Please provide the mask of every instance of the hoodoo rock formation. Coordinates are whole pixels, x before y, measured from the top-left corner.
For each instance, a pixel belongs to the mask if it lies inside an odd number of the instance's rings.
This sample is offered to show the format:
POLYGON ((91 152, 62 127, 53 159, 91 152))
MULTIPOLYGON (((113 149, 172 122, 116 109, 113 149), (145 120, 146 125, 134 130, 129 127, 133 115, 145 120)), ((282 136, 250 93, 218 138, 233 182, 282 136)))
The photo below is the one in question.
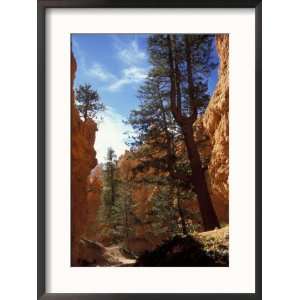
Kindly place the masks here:
POLYGON ((211 196, 218 216, 221 222, 228 222, 229 190, 228 175, 229 177, 229 60, 229 34, 221 34, 216 36, 216 46, 220 61, 218 81, 214 93, 202 118, 198 120, 204 128, 211 142, 211 154, 210 161, 208 165, 208 173, 211 196))
POLYGON ((87 183, 88 177, 91 171, 97 164, 96 153, 94 149, 95 135, 97 129, 97 125, 93 120, 89 119, 85 121, 81 120, 75 105, 74 82, 77 67, 75 58, 72 53, 71 58, 71 125, 72 129, 71 146, 71 158, 72 162, 71 179, 71 191, 72 195, 71 200, 72 213, 71 224, 71 258, 72 266, 75 266, 79 264, 79 241, 86 233, 88 226, 89 211, 87 197, 87 183))

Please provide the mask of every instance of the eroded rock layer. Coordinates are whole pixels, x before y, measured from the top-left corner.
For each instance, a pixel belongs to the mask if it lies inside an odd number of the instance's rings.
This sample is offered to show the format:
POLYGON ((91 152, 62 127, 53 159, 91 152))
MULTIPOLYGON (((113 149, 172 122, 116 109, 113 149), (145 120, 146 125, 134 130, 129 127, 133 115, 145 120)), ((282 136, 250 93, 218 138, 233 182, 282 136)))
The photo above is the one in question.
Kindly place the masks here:
POLYGON ((71 130, 72 134, 71 141, 71 205, 72 212, 71 225, 71 260, 72 266, 78 265, 79 255, 79 241, 86 233, 88 226, 89 211, 87 197, 87 180, 90 173, 97 163, 95 149, 94 151, 95 134, 97 130, 97 125, 93 120, 89 119, 85 121, 81 120, 75 105, 75 98, 73 86, 76 72, 76 61, 72 53, 71 58, 71 130))
POLYGON ((208 168, 208 172, 211 194, 218 216, 221 222, 228 222, 229 192, 229 185, 228 181, 229 171, 229 60, 229 34, 221 34, 216 36, 216 45, 220 60, 218 81, 214 93, 206 111, 202 119, 203 126, 210 139, 211 145, 211 156, 208 168))

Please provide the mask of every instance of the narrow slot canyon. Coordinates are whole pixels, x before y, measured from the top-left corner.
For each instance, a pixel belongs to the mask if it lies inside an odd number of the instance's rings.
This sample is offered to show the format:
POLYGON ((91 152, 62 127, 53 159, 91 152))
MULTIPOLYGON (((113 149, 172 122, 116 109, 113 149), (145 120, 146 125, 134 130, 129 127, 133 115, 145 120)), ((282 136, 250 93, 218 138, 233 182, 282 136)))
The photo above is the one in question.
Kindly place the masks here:
POLYGON ((207 35, 162 35, 147 36, 128 42, 128 49, 124 46, 126 39, 121 40, 123 48, 119 52, 119 57, 134 66, 126 67, 121 78, 105 71, 100 63, 94 66, 89 76, 96 76, 104 85, 94 91, 92 86, 82 85, 87 66, 83 62, 83 42, 88 43, 81 37, 75 37, 72 42, 71 63, 71 254, 71 267, 91 267, 204 266, 229 266, 229 47, 229 34, 207 35), (127 114, 120 107, 119 114, 126 115, 126 122, 116 118, 116 108, 112 106, 114 94, 119 91, 119 100, 126 96, 126 89, 121 93, 121 87, 137 86, 135 91, 137 101, 127 114), (96 100, 87 104, 86 99, 96 100), (147 70, 144 75, 141 65, 147 70))

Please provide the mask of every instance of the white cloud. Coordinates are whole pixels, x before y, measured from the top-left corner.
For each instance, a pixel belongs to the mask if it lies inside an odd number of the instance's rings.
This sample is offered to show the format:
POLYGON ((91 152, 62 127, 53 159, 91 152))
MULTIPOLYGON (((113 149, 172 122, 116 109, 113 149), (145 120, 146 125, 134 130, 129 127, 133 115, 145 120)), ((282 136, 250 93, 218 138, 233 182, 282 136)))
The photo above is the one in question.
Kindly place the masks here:
POLYGON ((130 83, 128 79, 124 78, 120 78, 120 79, 114 82, 106 88, 110 91, 113 92, 118 90, 125 85, 129 84, 130 83))
POLYGON ((125 77, 132 81, 136 81, 138 82, 145 79, 146 75, 146 71, 145 69, 133 66, 133 67, 128 68, 123 70, 124 77, 125 77))
POLYGON ((146 59, 146 55, 145 52, 140 49, 139 48, 137 43, 134 39, 132 42, 125 46, 124 44, 117 43, 118 52, 118 56, 121 61, 126 64, 130 65, 134 65, 144 61, 146 59))
POLYGON ((110 91, 116 91, 118 90, 125 85, 131 84, 134 83, 139 83, 143 81, 146 78, 147 74, 147 70, 144 68, 137 67, 135 66, 131 66, 133 67, 125 68, 122 72, 122 76, 117 80, 116 80, 109 85, 107 89, 110 91))
POLYGON ((101 64, 94 62, 91 67, 87 65, 86 60, 86 56, 75 40, 73 42, 73 47, 76 53, 77 59, 82 73, 86 76, 92 76, 106 85, 101 87, 111 92, 119 91, 123 87, 127 85, 140 83, 146 78, 147 74, 147 68, 143 67, 145 66, 146 53, 139 48, 138 43, 134 40, 128 43, 125 43, 120 39, 114 36, 114 45, 117 51, 117 57, 127 66, 122 69, 121 74, 114 74, 109 71, 101 64))
POLYGON ((105 161, 106 156, 108 147, 112 147, 115 151, 118 157, 126 151, 128 147, 125 143, 128 136, 123 133, 128 132, 132 133, 133 130, 131 126, 123 123, 123 119, 121 115, 115 111, 112 107, 107 106, 107 108, 105 112, 101 114, 103 117, 103 121, 98 124, 98 130, 96 135, 95 148, 97 155, 98 163, 105 161))
POLYGON ((95 62, 89 70, 87 70, 87 72, 88 74, 95 77, 101 81, 106 81, 115 80, 115 76, 109 72, 104 69, 100 64, 96 63, 95 62))

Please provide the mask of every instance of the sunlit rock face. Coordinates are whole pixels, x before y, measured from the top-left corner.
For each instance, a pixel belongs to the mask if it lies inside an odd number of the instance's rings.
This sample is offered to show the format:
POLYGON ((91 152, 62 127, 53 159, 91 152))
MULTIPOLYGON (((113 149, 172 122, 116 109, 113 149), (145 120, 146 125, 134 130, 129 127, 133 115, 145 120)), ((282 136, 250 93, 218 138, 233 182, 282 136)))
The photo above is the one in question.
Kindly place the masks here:
MULTIPOLYGON (((142 182, 135 182, 140 180, 142 181, 145 176, 148 176, 154 171, 150 170, 144 172, 140 172, 136 174, 135 169, 139 163, 137 159, 135 159, 130 151, 126 151, 118 160, 118 169, 116 176, 125 186, 122 187, 122 193, 130 194, 131 203, 131 207, 134 217, 132 215, 128 220, 130 228, 130 235, 124 239, 124 246, 133 253, 138 254, 142 253, 147 250, 152 250, 164 239, 169 236, 163 235, 158 235, 157 232, 153 232, 152 223, 146 220, 148 218, 153 205, 153 195, 158 189, 151 185, 146 185, 142 182)), ((108 247, 113 244, 113 236, 110 234, 111 230, 111 225, 101 221, 98 225, 100 234, 96 234, 96 240, 103 244, 104 246, 108 247)), ((105 210, 105 205, 103 200, 98 208, 98 215, 102 215, 105 210)))
MULTIPOLYGON (((120 178, 131 186, 131 196, 134 206, 134 214, 139 221, 131 225, 132 233, 127 242, 127 249, 138 255, 146 251, 151 251, 164 241, 171 237, 172 232, 170 230, 170 219, 159 219, 159 230, 156 232, 153 220, 149 222, 149 218, 157 197, 161 192, 159 185, 146 185, 142 181, 152 176, 157 175, 157 171, 152 168, 136 173, 134 169, 139 165, 139 161, 128 151, 118 160, 119 174, 120 178), (137 182, 141 180, 141 184, 137 182)), ((199 211, 198 203, 196 199, 189 199, 189 201, 183 201, 182 206, 186 213, 191 213, 199 211)), ((164 201, 169 201, 170 209, 173 207, 177 208, 176 202, 170 194, 170 197, 164 201)), ((189 219, 186 215, 186 222, 191 224, 200 221, 189 219)), ((169 176, 168 172, 159 171, 160 176, 163 177, 169 176)), ((178 214, 175 217, 180 224, 180 218, 178 214)), ((154 155, 160 156, 161 152, 154 155)))
POLYGON ((121 156, 118 162, 119 171, 119 175, 121 179, 131 185, 130 187, 132 200, 135 206, 134 213, 137 218, 143 222, 132 225, 132 234, 128 240, 126 247, 131 251, 137 254, 141 253, 145 251, 154 249, 160 240, 159 238, 153 236, 151 228, 151 224, 144 222, 151 209, 153 204, 151 200, 154 192, 154 187, 136 183, 135 184, 134 179, 143 179, 145 175, 149 175, 152 171, 148 171, 136 174, 135 175, 133 171, 138 164, 137 160, 130 157, 131 155, 129 151, 126 151, 124 155, 121 156))
POLYGON ((97 130, 97 126, 95 122, 89 119, 84 122, 80 118, 77 110, 75 106, 75 96, 73 87, 76 71, 76 61, 72 53, 71 58, 71 128, 72 132, 71 143, 71 159, 72 163, 71 172, 71 206, 72 210, 71 227, 71 262, 73 266, 78 265, 79 256, 78 247, 80 238, 85 235, 88 227, 88 218, 89 212, 87 198, 87 180, 90 173, 97 163, 95 149, 94 151, 95 134, 97 130))
POLYGON ((202 119, 202 124, 210 140, 211 146, 211 157, 208 166, 208 173, 210 190, 216 211, 221 222, 228 222, 229 192, 229 185, 228 181, 229 171, 229 91, 229 34, 221 34, 216 36, 216 45, 220 60, 218 81, 213 95, 210 101, 207 109, 202 119))
POLYGON ((96 239, 98 226, 97 228, 97 216, 99 208, 101 204, 101 198, 103 186, 102 171, 100 165, 97 165, 91 172, 87 180, 87 228, 85 236, 91 239, 96 239))

